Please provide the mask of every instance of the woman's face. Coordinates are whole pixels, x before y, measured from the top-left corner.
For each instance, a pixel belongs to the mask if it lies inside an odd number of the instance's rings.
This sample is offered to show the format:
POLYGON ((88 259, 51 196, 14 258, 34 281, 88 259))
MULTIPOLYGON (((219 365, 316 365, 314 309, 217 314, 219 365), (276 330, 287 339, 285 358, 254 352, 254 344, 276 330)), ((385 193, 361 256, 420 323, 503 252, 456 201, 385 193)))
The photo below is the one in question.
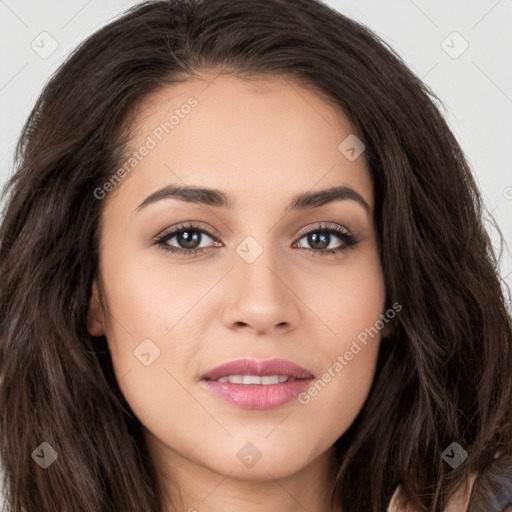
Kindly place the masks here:
MULTIPOLYGON (((252 479, 287 476, 327 457, 329 448, 351 425, 367 398, 374 374, 382 328, 381 315, 385 313, 385 289, 373 218, 374 198, 369 169, 346 117, 307 89, 286 81, 245 82, 229 76, 208 81, 191 81, 165 89, 147 100, 138 113, 124 172, 113 169, 113 179, 94 195, 105 201, 102 222, 99 277, 92 290, 101 302, 91 299, 89 330, 94 335, 106 334, 120 388, 145 430, 148 442, 166 467, 188 467, 252 479), (244 358, 256 360, 284 359, 309 371, 313 380, 263 384, 204 381, 202 377, 221 364, 244 358), (167 187, 192 187, 209 190, 182 195, 153 194, 167 187), (181 224, 186 228, 180 233, 163 237, 181 224), (338 186, 338 194, 321 193, 338 186)), ((290 375, 289 368, 261 368, 263 375, 290 375)), ((241 372, 232 369, 220 374, 234 375, 241 372)))

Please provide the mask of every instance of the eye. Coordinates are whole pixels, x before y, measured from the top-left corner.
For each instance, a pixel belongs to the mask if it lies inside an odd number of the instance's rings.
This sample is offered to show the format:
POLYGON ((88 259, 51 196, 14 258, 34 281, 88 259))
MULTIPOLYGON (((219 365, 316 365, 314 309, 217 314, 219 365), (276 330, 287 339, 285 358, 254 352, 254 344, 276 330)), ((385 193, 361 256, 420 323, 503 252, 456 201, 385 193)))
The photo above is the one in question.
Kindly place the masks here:
MULTIPOLYGON (((218 247, 222 245, 213 234, 200 226, 191 224, 182 224, 173 228, 154 240, 153 245, 157 245, 166 251, 184 256, 188 255, 190 256, 198 254, 208 248, 213 247, 211 240, 218 247)), ((359 241, 347 228, 334 224, 332 225, 321 225, 312 230, 303 233, 294 245, 311 252, 316 255, 330 255, 340 253, 349 249, 357 245, 359 241), (299 243, 304 239, 311 247, 309 248, 304 246, 299 243)))
POLYGON ((335 254, 346 250, 357 245, 359 241, 348 229, 338 225, 321 225, 309 231, 301 236, 298 243, 305 238, 307 244, 311 246, 311 248, 300 246, 311 251, 315 254, 322 255, 335 254), (338 243, 335 242, 338 238, 338 243))
POLYGON ((207 231, 199 226, 190 224, 182 224, 165 233, 160 237, 155 240, 155 244, 167 251, 187 255, 197 254, 210 245, 202 246, 201 248, 201 243, 207 239, 214 240, 214 237, 207 231))

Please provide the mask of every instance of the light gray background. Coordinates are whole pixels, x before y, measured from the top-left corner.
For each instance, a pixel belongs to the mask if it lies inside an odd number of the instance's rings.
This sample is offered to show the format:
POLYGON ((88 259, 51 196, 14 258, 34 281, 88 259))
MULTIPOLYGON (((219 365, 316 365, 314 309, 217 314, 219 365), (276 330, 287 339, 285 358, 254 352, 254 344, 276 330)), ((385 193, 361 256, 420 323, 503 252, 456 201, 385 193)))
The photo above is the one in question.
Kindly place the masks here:
MULTIPOLYGON (((369 26, 398 52, 417 75, 421 77, 440 98, 446 108, 446 117, 467 155, 482 191, 488 209, 496 219, 508 244, 512 239, 512 155, 511 151, 512 99, 512 30, 512 0, 459 0, 448 2, 444 0, 327 0, 327 4, 369 26), (468 43, 468 48, 458 56, 468 43)), ((0 74, 0 102, 2 113, 0 120, 0 187, 12 172, 12 159, 15 142, 24 121, 47 79, 69 53, 83 39, 137 1, 115 0, 79 0, 38 2, 34 0, 0 0, 0 39, 2 48, 0 74), (48 57, 42 58, 31 46, 50 51, 52 42, 46 32, 58 43, 58 48, 48 57)), ((511 258, 505 253, 501 272, 508 283, 512 283, 511 258)))
MULTIPOLYGON (((440 98, 446 107, 446 116, 468 157, 481 188, 488 209, 497 220, 508 244, 512 239, 512 140, 510 127, 512 123, 512 0, 391 0, 331 0, 326 2, 340 11, 364 23, 374 30, 400 54, 416 74, 422 78, 440 98), (465 46, 465 40, 469 46, 466 51, 458 55, 465 46), (453 35, 454 30, 462 36, 453 35)), ((0 0, 0 33, 1 55, 0 78, 0 187, 12 172, 12 159, 15 142, 23 123, 47 79, 73 48, 87 36, 137 1, 115 0, 70 0, 66 1, 0 0), (43 58, 32 48, 31 43, 49 51, 51 40, 41 32, 48 32, 59 46, 48 58, 43 58)), ((511 258, 505 253, 501 272, 507 282, 512 285, 511 258)))

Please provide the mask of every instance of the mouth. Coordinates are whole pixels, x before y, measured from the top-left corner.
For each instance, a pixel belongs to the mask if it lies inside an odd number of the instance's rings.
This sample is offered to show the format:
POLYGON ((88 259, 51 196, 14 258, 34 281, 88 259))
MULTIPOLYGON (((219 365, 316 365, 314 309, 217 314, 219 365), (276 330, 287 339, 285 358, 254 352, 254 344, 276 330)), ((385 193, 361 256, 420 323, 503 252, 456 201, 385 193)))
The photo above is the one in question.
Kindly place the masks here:
POLYGON ((268 385, 277 384, 297 380, 293 377, 286 375, 266 375, 262 376, 252 375, 244 375, 236 374, 234 375, 224 376, 214 380, 217 382, 228 382, 232 384, 255 385, 268 385))
POLYGON ((275 359, 263 361, 245 358, 229 362, 212 369, 201 377, 201 383, 206 389, 225 401, 231 404, 242 408, 263 410, 277 408, 292 400, 309 386, 314 378, 312 372, 292 362, 281 359, 275 359))

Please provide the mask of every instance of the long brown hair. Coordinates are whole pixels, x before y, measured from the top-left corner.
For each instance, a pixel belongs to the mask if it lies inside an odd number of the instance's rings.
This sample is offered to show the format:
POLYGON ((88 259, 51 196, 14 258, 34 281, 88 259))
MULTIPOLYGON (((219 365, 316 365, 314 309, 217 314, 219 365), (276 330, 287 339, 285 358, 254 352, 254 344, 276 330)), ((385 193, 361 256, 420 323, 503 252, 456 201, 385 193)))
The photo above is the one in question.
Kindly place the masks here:
MULTIPOLYGON (((389 304, 402 304, 392 336, 381 343, 376 374, 368 400, 347 432, 335 442, 332 466, 332 503, 356 511, 383 512, 398 483, 419 510, 442 511, 448 493, 475 471, 481 475, 492 466, 494 453, 512 454, 512 329, 497 271, 497 260, 484 225, 482 201, 464 154, 436 105, 440 101, 382 40, 368 29, 315 0, 160 0, 141 3, 85 40, 51 78, 26 122, 16 152, 16 172, 3 191, 7 200, 0 232, 0 451, 7 504, 12 512, 110 512, 163 511, 163 501, 138 421, 123 398, 115 378, 105 337, 90 337, 86 323, 92 281, 98 269, 98 228, 104 203, 93 195, 126 158, 128 120, 143 99, 165 86, 213 71, 246 79, 273 74, 310 87, 346 114, 364 142, 375 189, 375 216, 389 304), (467 460, 454 470, 442 459, 442 451, 455 441, 469 454, 467 460), (44 442, 59 453, 55 462, 43 471, 32 456, 44 442)), ((489 501, 482 493, 473 500, 489 501)))

